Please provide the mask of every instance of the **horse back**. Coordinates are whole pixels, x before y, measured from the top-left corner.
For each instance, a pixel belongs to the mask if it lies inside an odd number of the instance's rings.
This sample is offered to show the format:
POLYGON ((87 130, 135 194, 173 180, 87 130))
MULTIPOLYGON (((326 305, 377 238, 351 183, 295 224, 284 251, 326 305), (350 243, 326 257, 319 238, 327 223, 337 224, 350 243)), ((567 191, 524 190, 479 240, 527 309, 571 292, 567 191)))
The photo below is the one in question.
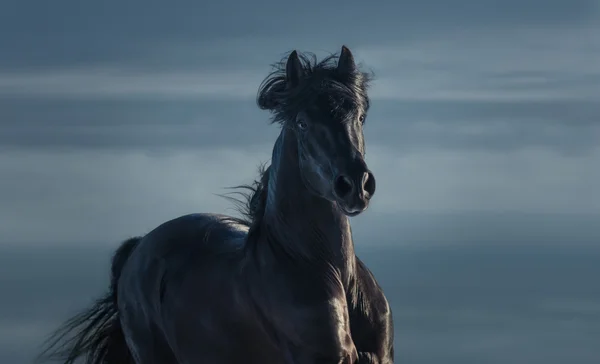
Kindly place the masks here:
MULTIPOLYGON (((143 237, 138 245, 132 253, 123 268, 119 284, 120 290, 123 296, 127 297, 133 294, 142 294, 146 296, 151 292, 164 290, 159 284, 169 278, 173 279, 177 276, 191 273, 193 267, 200 268, 203 262, 207 263, 229 256, 236 256, 238 252, 242 250, 246 242, 247 227, 233 218, 224 215, 212 214, 190 214, 173 219, 162 224, 143 237)), ((139 301, 155 300, 156 296, 150 297, 135 297, 139 301)))

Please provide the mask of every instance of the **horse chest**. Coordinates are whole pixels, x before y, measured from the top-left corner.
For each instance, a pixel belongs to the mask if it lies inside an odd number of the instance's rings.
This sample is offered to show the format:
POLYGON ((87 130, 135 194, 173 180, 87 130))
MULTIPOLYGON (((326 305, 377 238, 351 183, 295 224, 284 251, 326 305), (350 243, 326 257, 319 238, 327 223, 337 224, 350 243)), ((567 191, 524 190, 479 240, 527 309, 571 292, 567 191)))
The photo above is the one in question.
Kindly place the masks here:
POLYGON ((296 358, 307 353, 325 358, 337 359, 352 355, 356 350, 352 341, 350 332, 348 308, 343 287, 323 289, 321 282, 314 282, 311 288, 301 284, 297 286, 292 285, 287 287, 282 295, 278 295, 277 306, 267 315, 277 335, 294 354, 296 358))

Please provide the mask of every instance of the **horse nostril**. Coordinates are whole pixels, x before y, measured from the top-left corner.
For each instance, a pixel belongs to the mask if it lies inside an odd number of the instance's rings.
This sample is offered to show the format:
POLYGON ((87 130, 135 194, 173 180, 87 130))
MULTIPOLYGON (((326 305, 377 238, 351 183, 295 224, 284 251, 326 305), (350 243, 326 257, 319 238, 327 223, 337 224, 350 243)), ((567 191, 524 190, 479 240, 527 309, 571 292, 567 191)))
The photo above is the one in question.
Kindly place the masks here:
POLYGON ((372 173, 368 172, 366 173, 365 173, 363 177, 362 184, 363 190, 367 193, 366 197, 369 198, 374 194, 376 185, 375 183, 375 179, 372 173))
POLYGON ((351 193, 353 188, 353 184, 351 180, 347 177, 343 175, 339 175, 335 180, 334 187, 334 191, 336 195, 340 198, 344 198, 345 197, 351 193))

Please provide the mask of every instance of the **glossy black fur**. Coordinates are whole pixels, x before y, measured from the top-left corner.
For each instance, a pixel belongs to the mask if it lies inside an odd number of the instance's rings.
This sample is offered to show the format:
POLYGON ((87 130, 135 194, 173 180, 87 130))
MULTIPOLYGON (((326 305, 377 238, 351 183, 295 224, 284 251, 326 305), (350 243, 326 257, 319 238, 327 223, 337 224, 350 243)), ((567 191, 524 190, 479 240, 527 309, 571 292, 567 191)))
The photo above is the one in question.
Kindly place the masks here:
POLYGON ((164 223, 143 237, 128 240, 114 255, 110 292, 90 309, 66 323, 49 344, 46 354, 70 364, 80 357, 93 364, 251 363, 393 363, 393 316, 385 296, 370 271, 356 256, 348 216, 364 211, 375 190, 373 174, 365 167, 362 126, 368 106, 367 90, 368 76, 358 71, 350 51, 344 47, 339 57, 333 56, 319 63, 293 51, 260 86, 258 101, 260 107, 271 111, 283 128, 274 146, 271 165, 262 171, 260 179, 249 189, 245 220, 211 213, 186 215, 164 223))

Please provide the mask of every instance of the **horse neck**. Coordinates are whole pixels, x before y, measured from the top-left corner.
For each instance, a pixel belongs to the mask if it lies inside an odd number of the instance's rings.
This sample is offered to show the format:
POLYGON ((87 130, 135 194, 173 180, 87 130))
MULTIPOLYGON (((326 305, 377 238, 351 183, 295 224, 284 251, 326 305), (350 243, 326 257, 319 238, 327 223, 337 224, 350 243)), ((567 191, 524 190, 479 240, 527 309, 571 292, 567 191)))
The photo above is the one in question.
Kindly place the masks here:
POLYGON ((269 245, 284 252, 292 259, 308 262, 312 264, 320 264, 332 265, 344 272, 351 273, 354 260, 354 250, 349 220, 337 207, 334 203, 315 195, 308 190, 302 181, 298 159, 297 140, 293 132, 283 128, 274 147, 273 152, 269 178, 267 203, 263 220, 263 230, 266 234, 264 238, 269 240, 269 245))

